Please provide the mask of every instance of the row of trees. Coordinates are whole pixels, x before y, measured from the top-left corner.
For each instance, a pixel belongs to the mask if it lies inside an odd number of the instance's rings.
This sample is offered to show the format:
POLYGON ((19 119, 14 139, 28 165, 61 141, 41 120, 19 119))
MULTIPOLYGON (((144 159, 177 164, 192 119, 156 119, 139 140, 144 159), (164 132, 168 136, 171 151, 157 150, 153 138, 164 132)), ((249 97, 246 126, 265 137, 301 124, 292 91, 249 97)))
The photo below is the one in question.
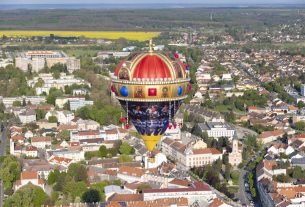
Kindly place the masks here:
POLYGON ((88 160, 89 160, 94 157, 108 158, 115 157, 119 154, 119 161, 122 162, 128 162, 132 161, 132 157, 129 156, 132 155, 135 153, 135 149, 126 142, 117 141, 113 148, 111 148, 107 149, 106 146, 102 145, 99 149, 99 151, 87 152, 85 154, 85 159, 88 160))

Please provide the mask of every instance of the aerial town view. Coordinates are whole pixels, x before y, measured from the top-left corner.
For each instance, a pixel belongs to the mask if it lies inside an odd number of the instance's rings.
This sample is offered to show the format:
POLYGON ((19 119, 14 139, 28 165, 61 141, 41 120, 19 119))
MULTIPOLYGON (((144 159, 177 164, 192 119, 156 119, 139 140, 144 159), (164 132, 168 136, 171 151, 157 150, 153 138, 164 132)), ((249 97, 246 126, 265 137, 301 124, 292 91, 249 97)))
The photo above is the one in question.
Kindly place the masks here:
POLYGON ((305 207, 305 0, 154 0, 148 1, 124 0, 0 0, 0 207, 252 207, 305 207))

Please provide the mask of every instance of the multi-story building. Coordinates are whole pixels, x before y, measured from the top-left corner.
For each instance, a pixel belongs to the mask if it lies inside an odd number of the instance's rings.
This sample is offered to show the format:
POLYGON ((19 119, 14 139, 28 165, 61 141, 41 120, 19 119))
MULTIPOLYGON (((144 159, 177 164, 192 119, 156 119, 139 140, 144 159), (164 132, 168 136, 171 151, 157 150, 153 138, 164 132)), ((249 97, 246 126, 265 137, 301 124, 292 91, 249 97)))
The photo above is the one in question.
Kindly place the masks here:
POLYGON ((26 104, 30 103, 34 105, 47 102, 46 101, 46 97, 44 96, 21 96, 17 97, 0 97, 0 101, 4 104, 6 108, 9 107, 11 107, 15 101, 19 101, 21 103, 25 102, 26 104))
POLYGON ((70 159, 76 162, 78 162, 84 160, 85 158, 84 154, 85 154, 83 150, 79 148, 67 148, 69 149, 65 149, 49 151, 47 153, 47 159, 49 159, 53 156, 54 157, 58 157, 70 159))
POLYGON ((34 79, 27 81, 28 86, 32 87, 33 88, 35 87, 36 92, 39 95, 44 93, 48 94, 50 89, 53 88, 64 90, 66 86, 70 86, 74 84, 81 85, 87 85, 91 87, 90 83, 82 79, 78 78, 77 78, 73 75, 66 75, 65 73, 61 73, 59 79, 55 79, 51 73, 42 73, 37 76, 38 77, 34 77, 34 79), (34 86, 41 81, 42 85, 41 87, 36 87, 34 86))
POLYGON ((70 140, 73 141, 79 141, 85 139, 105 139, 107 135, 99 130, 88 130, 86 131, 71 131, 70 134, 70 140))
POLYGON ((195 143, 191 143, 187 145, 181 143, 168 138, 165 138, 162 142, 161 146, 162 150, 163 153, 171 158, 177 162, 177 168, 185 170, 187 170, 193 167, 198 167, 210 164, 219 159, 222 159, 222 153, 216 149, 214 148, 207 148, 207 144, 200 140, 195 143))
POLYGON ((56 64, 60 63, 66 65, 69 72, 72 72, 80 69, 80 60, 75 58, 76 57, 68 57, 64 52, 58 51, 29 51, 27 52, 19 53, 15 60, 16 67, 17 67, 26 72, 26 71, 31 70, 34 72, 38 72, 44 68, 46 66, 50 68, 56 64))
POLYGON ((235 134, 235 129, 230 125, 226 123, 218 122, 209 122, 205 123, 199 123, 198 126, 201 131, 207 133, 209 137, 212 137, 217 139, 221 137, 224 137, 233 138, 235 134))
POLYGON ((69 102, 70 106, 70 110, 75 111, 80 108, 84 107, 85 106, 91 106, 95 103, 93 101, 89 100, 73 100, 69 102))
POLYGON ((189 205, 191 205, 196 202, 205 202, 207 203, 213 201, 214 198, 216 198, 216 195, 207 184, 197 182, 199 183, 194 183, 188 187, 182 188, 173 188, 153 189, 149 189, 143 190, 143 197, 144 201, 148 201, 152 200, 168 198, 187 198, 188 200, 189 205))

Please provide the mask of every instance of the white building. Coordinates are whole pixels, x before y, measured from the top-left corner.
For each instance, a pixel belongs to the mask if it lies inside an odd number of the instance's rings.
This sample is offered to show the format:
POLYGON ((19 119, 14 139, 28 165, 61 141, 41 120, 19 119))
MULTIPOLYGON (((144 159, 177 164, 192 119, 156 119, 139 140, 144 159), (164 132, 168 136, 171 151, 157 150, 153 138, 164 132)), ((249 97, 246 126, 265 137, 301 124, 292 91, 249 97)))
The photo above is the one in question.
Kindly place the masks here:
POLYGON ((87 106, 91 106, 95 103, 93 101, 89 100, 72 100, 68 103, 70 103, 70 110, 75 111, 80 108, 87 106))
POLYGON ((208 122, 204 124, 202 123, 198 124, 199 127, 202 132, 206 132, 207 133, 209 137, 217 138, 224 137, 233 138, 235 134, 235 129, 230 125, 226 123, 218 122, 208 122))
POLYGON ((37 82, 38 83, 39 81, 44 83, 42 87, 36 87, 35 89, 37 94, 40 95, 44 93, 48 94, 50 89, 53 88, 64 90, 65 86, 70 86, 74 84, 83 85, 87 85, 90 87, 91 87, 90 83, 80 78, 77 78, 73 75, 66 75, 65 73, 61 73, 59 79, 54 79, 53 75, 50 73, 42 73, 40 74, 32 80, 28 80, 27 82, 28 86, 34 88, 37 82))
POLYGON ((84 152, 83 150, 79 149, 69 149, 69 148, 67 149, 58 150, 50 151, 48 153, 48 158, 49 160, 52 156, 54 157, 58 157, 65 158, 73 160, 73 162, 77 162, 81 161, 85 159, 84 152))
POLYGON ((93 139, 106 139, 106 134, 99 130, 88 130, 84 131, 70 131, 70 140, 74 142, 86 139, 86 140, 93 139))
POLYGON ((16 66, 17 67, 26 72, 30 69, 34 72, 38 72, 44 68, 46 65, 50 68, 56 64, 60 63, 66 65, 67 69, 70 73, 76 70, 80 70, 80 60, 75 58, 76 57, 68 57, 64 52, 58 51, 30 51, 26 52, 18 53, 18 57, 15 58, 15 62, 16 66))
POLYGON ((172 159, 176 161, 177 165, 177 168, 185 170, 188 170, 193 167, 198 167, 210 164, 219 159, 222 159, 222 153, 216 149, 214 148, 207 148, 207 144, 200 140, 195 143, 190 143, 187 145, 181 143, 170 139, 169 138, 165 138, 162 142, 161 146, 162 150, 163 153, 168 156, 172 159))
POLYGON ((190 186, 185 188, 173 188, 153 189, 145 189, 143 192, 143 197, 144 201, 148 201, 152 200, 168 198, 187 198, 190 205, 197 201, 202 202, 207 202, 205 203, 211 202, 215 197, 216 199, 216 195, 210 188, 207 184, 197 182, 199 183, 194 183, 190 186))
POLYGON ((18 114, 18 117, 20 121, 22 124, 26 124, 31 123, 36 121, 36 112, 34 110, 30 109, 27 109, 18 114))
POLYGON ((5 106, 6 107, 11 107, 15 101, 20 101, 18 102, 23 103, 24 100, 27 105, 29 102, 34 105, 44 103, 46 102, 46 97, 42 96, 20 96, 18 97, 2 97, 1 100, 5 106))
POLYGON ((37 172, 35 171, 25 171, 21 173, 20 180, 17 180, 15 183, 14 187, 14 191, 16 191, 22 187, 28 184, 31 184, 40 187, 44 190, 45 190, 44 187, 45 185, 43 180, 39 178, 39 176, 37 172))
POLYGON ((66 103, 73 101, 85 101, 85 97, 74 96, 71 96, 67 97, 60 97, 56 98, 55 103, 56 106, 60 108, 63 108, 66 103))
POLYGON ((53 110, 55 111, 50 111, 45 115, 45 119, 49 120, 49 117, 54 116, 55 116, 60 124, 67 124, 71 123, 71 122, 75 117, 73 112, 67 111, 66 110, 62 111, 57 111, 53 110))
POLYGON ((92 130, 99 130, 100 128, 100 124, 97 122, 92 120, 88 120, 78 119, 76 125, 77 123, 77 129, 81 131, 92 130))
POLYGON ((34 146, 38 148, 43 149, 47 147, 47 146, 51 146, 51 138, 49 137, 33 137, 32 136, 31 141, 32 146, 34 146))

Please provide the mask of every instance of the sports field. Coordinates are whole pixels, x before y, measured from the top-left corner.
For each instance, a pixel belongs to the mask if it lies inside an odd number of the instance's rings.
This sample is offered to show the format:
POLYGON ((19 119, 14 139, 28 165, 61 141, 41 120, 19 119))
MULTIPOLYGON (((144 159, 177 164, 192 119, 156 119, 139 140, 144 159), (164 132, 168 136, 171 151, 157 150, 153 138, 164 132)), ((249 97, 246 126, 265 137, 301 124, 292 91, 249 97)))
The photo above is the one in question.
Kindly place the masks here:
POLYGON ((130 40, 146 41, 151 39, 160 35, 160 32, 127 32, 105 31, 27 31, 23 30, 25 31, 0 31, 0 36, 4 35, 8 37, 22 37, 43 36, 49 36, 50 34, 54 34, 55 36, 70 37, 80 37, 82 36, 87 38, 102 39, 108 39, 113 40, 123 38, 130 40))

